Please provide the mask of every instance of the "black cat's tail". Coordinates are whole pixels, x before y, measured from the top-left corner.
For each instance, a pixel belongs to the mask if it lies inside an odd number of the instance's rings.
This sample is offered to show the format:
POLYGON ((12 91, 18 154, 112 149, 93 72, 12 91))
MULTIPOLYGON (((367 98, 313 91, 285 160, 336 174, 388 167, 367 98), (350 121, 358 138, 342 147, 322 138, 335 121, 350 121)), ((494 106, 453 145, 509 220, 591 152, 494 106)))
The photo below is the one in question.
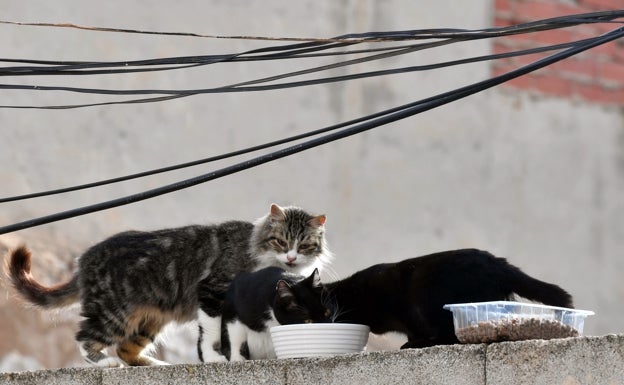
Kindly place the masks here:
POLYGON ((67 306, 78 301, 79 297, 79 291, 77 275, 74 275, 70 281, 50 287, 46 287, 37 282, 30 273, 31 263, 31 252, 24 246, 20 246, 11 253, 6 263, 6 271, 9 279, 14 289, 28 301, 38 306, 46 308, 55 308, 67 306))
POLYGON ((573 300, 571 295, 559 286, 542 281, 527 275, 518 268, 505 261, 506 280, 512 292, 530 300, 537 301, 547 305, 560 307, 573 308, 573 300))

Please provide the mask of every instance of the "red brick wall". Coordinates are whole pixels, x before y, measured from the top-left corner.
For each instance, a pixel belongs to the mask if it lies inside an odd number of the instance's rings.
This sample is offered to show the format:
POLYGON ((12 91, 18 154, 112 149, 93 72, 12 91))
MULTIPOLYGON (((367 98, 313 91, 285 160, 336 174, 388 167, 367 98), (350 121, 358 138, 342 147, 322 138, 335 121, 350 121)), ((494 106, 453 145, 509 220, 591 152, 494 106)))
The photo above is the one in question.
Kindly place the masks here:
MULTIPOLYGON (((579 99, 583 101, 613 105, 624 105, 624 39, 620 39, 592 49, 542 69, 505 83, 503 86, 530 91, 550 96, 579 99)), ((571 14, 622 8, 623 3, 618 7, 619 0, 495 0, 494 25, 505 26, 530 21, 571 14)), ((498 38, 493 41, 493 52, 498 53, 520 49, 572 41, 595 36, 622 26, 622 24, 601 23, 571 27, 549 31, 498 38)), ((533 61, 549 54, 538 54, 492 61, 492 74, 497 75, 533 61)))

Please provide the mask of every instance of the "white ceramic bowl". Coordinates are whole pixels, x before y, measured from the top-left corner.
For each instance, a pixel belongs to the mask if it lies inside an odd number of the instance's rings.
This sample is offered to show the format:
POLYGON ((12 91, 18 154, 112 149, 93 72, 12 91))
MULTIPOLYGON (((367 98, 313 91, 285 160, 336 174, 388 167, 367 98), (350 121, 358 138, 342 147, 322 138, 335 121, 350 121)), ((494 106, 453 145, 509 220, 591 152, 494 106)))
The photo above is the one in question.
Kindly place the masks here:
POLYGON ((293 358, 327 356, 350 353, 362 352, 366 346, 370 329, 367 325, 336 323, 317 323, 315 324, 297 324, 276 326, 269 329, 277 358, 293 358))

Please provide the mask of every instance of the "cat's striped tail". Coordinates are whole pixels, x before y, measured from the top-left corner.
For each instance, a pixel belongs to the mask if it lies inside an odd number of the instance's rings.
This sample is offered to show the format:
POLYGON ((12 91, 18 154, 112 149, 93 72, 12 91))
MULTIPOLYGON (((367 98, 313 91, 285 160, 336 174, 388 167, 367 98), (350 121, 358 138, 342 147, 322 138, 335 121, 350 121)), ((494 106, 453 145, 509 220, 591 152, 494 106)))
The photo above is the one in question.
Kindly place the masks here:
POLYGON ((46 287, 37 282, 32 276, 30 272, 31 264, 31 252, 24 246, 20 246, 11 253, 6 264, 6 271, 10 281, 15 290, 20 294, 28 301, 38 306, 46 308, 54 308, 67 306, 78 301, 79 297, 79 291, 77 275, 74 275, 70 281, 50 287, 46 287))

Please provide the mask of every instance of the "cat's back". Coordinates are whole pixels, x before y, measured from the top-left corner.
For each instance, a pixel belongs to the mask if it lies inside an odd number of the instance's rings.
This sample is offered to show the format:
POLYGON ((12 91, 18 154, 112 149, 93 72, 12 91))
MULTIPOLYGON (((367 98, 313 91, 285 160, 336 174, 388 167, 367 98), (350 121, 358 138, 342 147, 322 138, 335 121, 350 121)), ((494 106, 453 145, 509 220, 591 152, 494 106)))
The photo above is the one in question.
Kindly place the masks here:
POLYGON ((391 263, 382 263, 371 266, 354 274, 351 278, 355 280, 365 280, 370 281, 381 280, 385 281, 399 279, 405 275, 410 275, 416 272, 421 272, 429 275, 435 272, 454 270, 460 270, 467 267, 474 268, 493 266, 507 263, 505 259, 496 257, 487 251, 471 248, 469 249, 460 249, 433 253, 403 260, 399 262, 391 263))
POLYGON ((248 246, 254 227, 253 223, 245 221, 235 220, 231 220, 222 223, 215 226, 216 233, 220 241, 234 245, 243 245, 248 246))
POLYGON ((191 225, 173 228, 168 228, 151 231, 140 231, 132 230, 115 234, 91 247, 80 257, 79 262, 80 266, 94 265, 106 263, 122 263, 132 259, 143 258, 153 259, 157 258, 172 259, 197 257, 202 258, 214 254, 220 243, 238 243, 249 237, 253 228, 252 223, 241 221, 228 221, 220 224, 210 225, 191 225))
POLYGON ((294 280, 289 278, 291 276, 282 269, 278 267, 269 267, 253 272, 243 272, 236 276, 229 288, 229 295, 235 297, 243 295, 247 296, 254 292, 257 296, 261 296, 261 293, 270 292, 274 292, 276 283, 281 279, 285 279, 290 283, 294 280))
POLYGON ((444 251, 413 258, 397 263, 395 267, 396 275, 407 278, 411 285, 431 286, 441 284, 449 284, 469 279, 485 279, 489 276, 499 276, 501 271, 508 270, 509 263, 503 258, 496 257, 487 251, 471 248, 444 251))
POLYGON ((499 260, 504 262, 504 259, 495 257, 490 253, 483 250, 470 248, 460 249, 438 252, 404 260, 396 264, 398 269, 426 269, 435 270, 442 269, 446 270, 450 268, 461 268, 470 265, 485 265, 499 260))
POLYGON ((130 251, 135 252, 141 250, 147 250, 155 248, 165 249, 173 247, 177 244, 181 244, 195 241, 198 237, 202 236, 205 232, 210 230, 210 226, 191 225, 177 228, 170 228, 151 231, 145 231, 131 230, 118 233, 113 235, 94 245, 85 252, 85 256, 100 253, 109 254, 115 251, 119 252, 130 251))
POLYGON ((361 270, 346 278, 341 280, 324 285, 331 291, 338 289, 340 291, 351 291, 355 293, 359 291, 359 288, 365 287, 373 291, 381 293, 393 290, 394 287, 400 284, 401 278, 403 271, 397 267, 398 263, 380 263, 361 270))
POLYGON ((269 308, 275 294, 277 282, 282 279, 292 284, 294 280, 290 278, 291 274, 287 273, 282 269, 277 267, 268 267, 255 272, 244 272, 237 275, 227 289, 223 311, 223 316, 227 319, 231 319, 236 316, 248 324, 255 324, 254 319, 263 318, 269 308))

